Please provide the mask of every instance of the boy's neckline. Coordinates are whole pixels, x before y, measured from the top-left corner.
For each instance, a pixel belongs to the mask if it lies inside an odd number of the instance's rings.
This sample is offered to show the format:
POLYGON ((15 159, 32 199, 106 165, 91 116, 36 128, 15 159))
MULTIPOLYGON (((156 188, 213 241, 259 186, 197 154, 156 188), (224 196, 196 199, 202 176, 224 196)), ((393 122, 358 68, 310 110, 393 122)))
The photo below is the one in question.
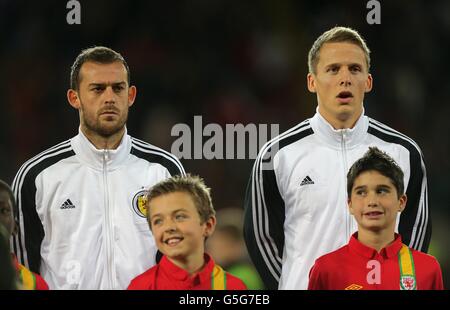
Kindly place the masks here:
POLYGON ((177 261, 176 259, 170 258, 168 256, 164 256, 164 258, 174 266, 182 270, 190 277, 195 277, 195 276, 203 271, 210 261, 212 259, 208 254, 204 253, 203 258, 202 264, 197 264, 201 266, 199 267, 190 267, 192 268, 186 267, 185 263, 177 261))
POLYGON ((348 246, 350 250, 355 252, 360 255, 369 259, 373 259, 378 256, 380 256, 387 259, 388 258, 396 257, 403 244, 401 236, 399 234, 395 234, 394 239, 391 243, 387 245, 379 251, 369 245, 367 245, 358 240, 358 232, 355 232, 350 239, 348 246))
POLYGON ((392 244, 396 238, 396 233, 384 232, 382 231, 379 233, 371 231, 365 231, 363 230, 356 233, 356 239, 361 243, 368 247, 373 249, 379 253, 385 248, 392 244))

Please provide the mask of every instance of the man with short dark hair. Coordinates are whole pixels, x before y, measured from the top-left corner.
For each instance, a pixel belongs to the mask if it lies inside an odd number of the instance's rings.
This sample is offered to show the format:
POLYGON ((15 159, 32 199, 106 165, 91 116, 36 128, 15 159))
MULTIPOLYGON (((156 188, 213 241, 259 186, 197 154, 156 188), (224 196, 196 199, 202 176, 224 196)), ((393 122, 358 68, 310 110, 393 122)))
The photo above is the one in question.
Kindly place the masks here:
POLYGON ((363 105, 364 95, 372 89, 372 77, 370 73, 370 52, 365 42, 355 30, 344 27, 335 27, 322 34, 314 43, 309 54, 307 84, 308 90, 317 94, 318 107, 315 115, 268 142, 261 150, 252 171, 246 197, 245 227, 244 231, 248 250, 267 288, 272 289, 307 289, 309 270, 317 258, 346 244, 357 227, 347 207, 346 178, 347 171, 354 161, 362 156, 369 146, 376 146, 393 157, 405 173, 404 179, 408 201, 407 207, 398 219, 396 227, 407 245, 418 250, 427 251, 431 235, 431 220, 429 215, 426 172, 421 150, 412 139, 377 121, 365 116, 363 105))
POLYGON ((129 136, 125 127, 129 109, 136 97, 136 87, 130 84, 130 71, 123 57, 118 53, 106 47, 94 47, 85 50, 78 56, 71 69, 71 87, 67 93, 68 103, 79 111, 80 126, 78 135, 43 152, 23 164, 14 179, 13 186, 19 209, 19 232, 13 243, 18 259, 33 271, 40 273, 52 289, 124 289, 134 277, 155 264, 156 247, 147 225, 144 202, 147 188, 171 176, 185 173, 182 165, 175 156, 154 146, 129 136))

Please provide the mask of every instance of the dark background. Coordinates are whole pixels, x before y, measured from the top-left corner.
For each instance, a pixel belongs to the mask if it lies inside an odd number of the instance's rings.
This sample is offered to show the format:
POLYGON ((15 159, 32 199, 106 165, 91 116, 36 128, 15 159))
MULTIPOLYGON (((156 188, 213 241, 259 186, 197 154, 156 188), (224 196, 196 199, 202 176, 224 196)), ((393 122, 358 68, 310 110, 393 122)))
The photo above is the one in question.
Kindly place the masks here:
MULTIPOLYGON (((366 23, 367 1, 242 1, 220 0, 164 1, 81 1, 81 25, 67 25, 66 1, 36 1, 0 0, 0 178, 10 183, 22 163, 39 152, 76 134, 79 122, 78 114, 66 101, 66 91, 69 86, 70 66, 81 49, 95 45, 106 45, 122 53, 130 66, 132 83, 137 86, 138 94, 135 104, 131 109, 127 127, 130 134, 170 151, 172 142, 178 137, 171 137, 171 128, 178 123, 193 124, 194 114, 203 116, 203 125, 217 123, 224 127, 228 123, 279 124, 281 132, 314 114, 317 98, 306 89, 307 53, 315 39, 324 31, 336 25, 349 26, 359 31, 366 40, 371 51, 374 88, 365 98, 366 113, 411 137, 421 146, 427 166, 430 206, 433 222, 433 234, 430 252, 440 260, 446 286, 450 284, 449 227, 449 172, 450 60, 450 2, 445 0, 435 1, 381 1, 381 25, 370 25, 366 23)), ((242 207, 245 188, 253 160, 182 160, 187 171, 203 176, 212 190, 215 208, 242 207)))

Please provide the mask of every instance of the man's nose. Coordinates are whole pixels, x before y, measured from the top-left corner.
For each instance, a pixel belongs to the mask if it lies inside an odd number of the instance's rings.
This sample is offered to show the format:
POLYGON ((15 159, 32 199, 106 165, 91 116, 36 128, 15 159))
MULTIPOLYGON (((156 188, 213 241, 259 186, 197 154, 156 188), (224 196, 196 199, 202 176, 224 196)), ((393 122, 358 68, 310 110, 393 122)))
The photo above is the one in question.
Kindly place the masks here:
POLYGON ((349 70, 347 69, 345 69, 341 71, 340 80, 339 84, 341 85, 339 86, 347 86, 347 87, 352 85, 351 76, 351 74, 349 70))
POLYGON ((104 94, 104 99, 105 103, 110 103, 114 104, 116 100, 115 92, 113 90, 111 86, 107 86, 105 90, 103 96, 104 94))

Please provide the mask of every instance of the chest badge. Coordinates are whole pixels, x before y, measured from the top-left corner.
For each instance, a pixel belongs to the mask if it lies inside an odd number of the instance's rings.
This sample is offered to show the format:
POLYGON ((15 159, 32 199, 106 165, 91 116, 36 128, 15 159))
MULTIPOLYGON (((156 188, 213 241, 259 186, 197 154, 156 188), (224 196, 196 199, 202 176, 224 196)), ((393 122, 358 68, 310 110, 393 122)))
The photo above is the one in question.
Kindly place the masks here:
POLYGON ((400 289, 403 290, 415 290, 416 288, 416 282, 415 277, 411 276, 402 276, 400 280, 400 285, 401 283, 400 289))
POLYGON ((147 200, 147 191, 145 190, 139 190, 141 191, 137 192, 133 198, 132 202, 132 206, 134 211, 139 217, 146 218, 147 212, 147 208, 146 204, 147 200))

